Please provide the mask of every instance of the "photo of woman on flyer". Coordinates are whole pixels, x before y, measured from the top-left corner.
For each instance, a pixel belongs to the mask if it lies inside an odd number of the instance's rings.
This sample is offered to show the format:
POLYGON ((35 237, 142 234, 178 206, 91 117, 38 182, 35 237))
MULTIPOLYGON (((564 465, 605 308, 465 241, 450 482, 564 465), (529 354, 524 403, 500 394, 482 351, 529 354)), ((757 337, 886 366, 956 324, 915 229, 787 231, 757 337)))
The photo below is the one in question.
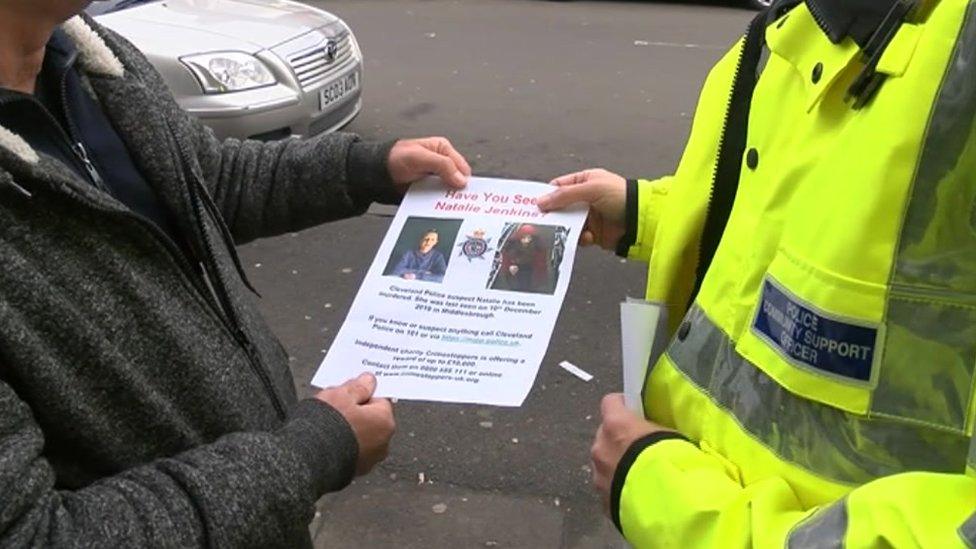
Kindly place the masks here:
POLYGON ((563 255, 568 229, 564 227, 534 224, 508 224, 503 231, 500 239, 502 243, 496 255, 487 287, 498 290, 542 294, 553 294, 559 275, 559 266, 563 255))
POLYGON ((549 278, 548 258, 549 250, 538 240, 536 227, 529 225, 522 225, 506 244, 502 252, 501 276, 505 278, 506 285, 510 291, 528 292, 535 293, 548 286, 549 278))

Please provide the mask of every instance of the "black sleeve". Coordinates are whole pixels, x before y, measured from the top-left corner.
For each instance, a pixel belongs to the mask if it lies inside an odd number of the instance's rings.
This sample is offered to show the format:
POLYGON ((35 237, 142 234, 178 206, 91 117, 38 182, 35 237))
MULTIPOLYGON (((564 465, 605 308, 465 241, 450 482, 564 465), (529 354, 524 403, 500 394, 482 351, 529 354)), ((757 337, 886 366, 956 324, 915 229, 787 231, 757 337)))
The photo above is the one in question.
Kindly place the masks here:
POLYGON ((634 244, 636 240, 638 225, 638 208, 639 200, 638 191, 638 184, 636 179, 627 179, 626 184, 625 225, 625 233, 618 242, 616 249, 616 254, 621 257, 626 258, 629 250, 634 244))

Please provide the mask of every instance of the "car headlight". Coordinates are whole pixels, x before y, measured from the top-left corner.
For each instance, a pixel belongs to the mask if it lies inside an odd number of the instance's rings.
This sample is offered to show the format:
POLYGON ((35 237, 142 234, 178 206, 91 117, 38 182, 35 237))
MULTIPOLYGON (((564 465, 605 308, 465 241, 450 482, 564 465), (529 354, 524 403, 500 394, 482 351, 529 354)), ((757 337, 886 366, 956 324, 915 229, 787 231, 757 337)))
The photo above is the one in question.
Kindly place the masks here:
POLYGON ((203 89, 205 93, 212 94, 246 90, 270 85, 275 83, 276 79, 265 65, 258 59, 252 55, 241 52, 218 52, 181 57, 181 61, 193 72, 203 89))

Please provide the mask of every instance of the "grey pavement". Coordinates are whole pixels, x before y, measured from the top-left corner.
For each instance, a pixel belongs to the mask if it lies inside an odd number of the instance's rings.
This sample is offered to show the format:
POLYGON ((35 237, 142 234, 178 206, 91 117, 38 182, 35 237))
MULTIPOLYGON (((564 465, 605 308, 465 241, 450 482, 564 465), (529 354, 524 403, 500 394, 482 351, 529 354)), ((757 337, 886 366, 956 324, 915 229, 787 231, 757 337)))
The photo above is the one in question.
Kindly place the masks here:
MULTIPOLYGON (((468 156, 478 174, 544 180, 578 169, 602 166, 628 176, 654 177, 673 171, 685 140, 701 83, 710 67, 742 32, 752 14, 747 11, 712 4, 602 1, 550 2, 537 0, 336 0, 313 3, 341 15, 354 29, 365 52, 364 111, 349 129, 371 139, 439 134, 447 136, 468 156)), ((534 388, 521 409, 401 402, 396 406, 399 428, 389 460, 347 490, 328 498, 314 532, 317 547, 621 547, 621 542, 589 485, 589 446, 598 423, 598 405, 603 393, 620 390, 618 304, 626 295, 641 296, 646 267, 589 248, 580 252, 568 296, 534 388), (565 359, 596 375, 587 384, 556 367, 565 359)), ((290 353, 297 388, 308 395, 308 383, 337 331, 390 221, 384 209, 373 214, 251 244, 241 249, 249 274, 264 297, 262 308, 290 353)))

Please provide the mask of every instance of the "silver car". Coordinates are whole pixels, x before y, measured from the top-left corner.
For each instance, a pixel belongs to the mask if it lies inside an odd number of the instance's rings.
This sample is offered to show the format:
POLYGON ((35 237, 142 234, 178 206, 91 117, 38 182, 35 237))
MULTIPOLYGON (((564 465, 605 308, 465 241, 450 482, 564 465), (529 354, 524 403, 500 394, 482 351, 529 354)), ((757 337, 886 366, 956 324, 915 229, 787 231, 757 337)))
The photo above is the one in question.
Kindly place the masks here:
POLYGON ((180 105, 215 130, 219 137, 275 139, 292 135, 309 136, 338 129, 352 120, 361 110, 362 53, 352 32, 343 21, 328 12, 287 0, 113 0, 92 3, 87 10, 103 25, 119 33, 138 47, 161 73, 180 105))

